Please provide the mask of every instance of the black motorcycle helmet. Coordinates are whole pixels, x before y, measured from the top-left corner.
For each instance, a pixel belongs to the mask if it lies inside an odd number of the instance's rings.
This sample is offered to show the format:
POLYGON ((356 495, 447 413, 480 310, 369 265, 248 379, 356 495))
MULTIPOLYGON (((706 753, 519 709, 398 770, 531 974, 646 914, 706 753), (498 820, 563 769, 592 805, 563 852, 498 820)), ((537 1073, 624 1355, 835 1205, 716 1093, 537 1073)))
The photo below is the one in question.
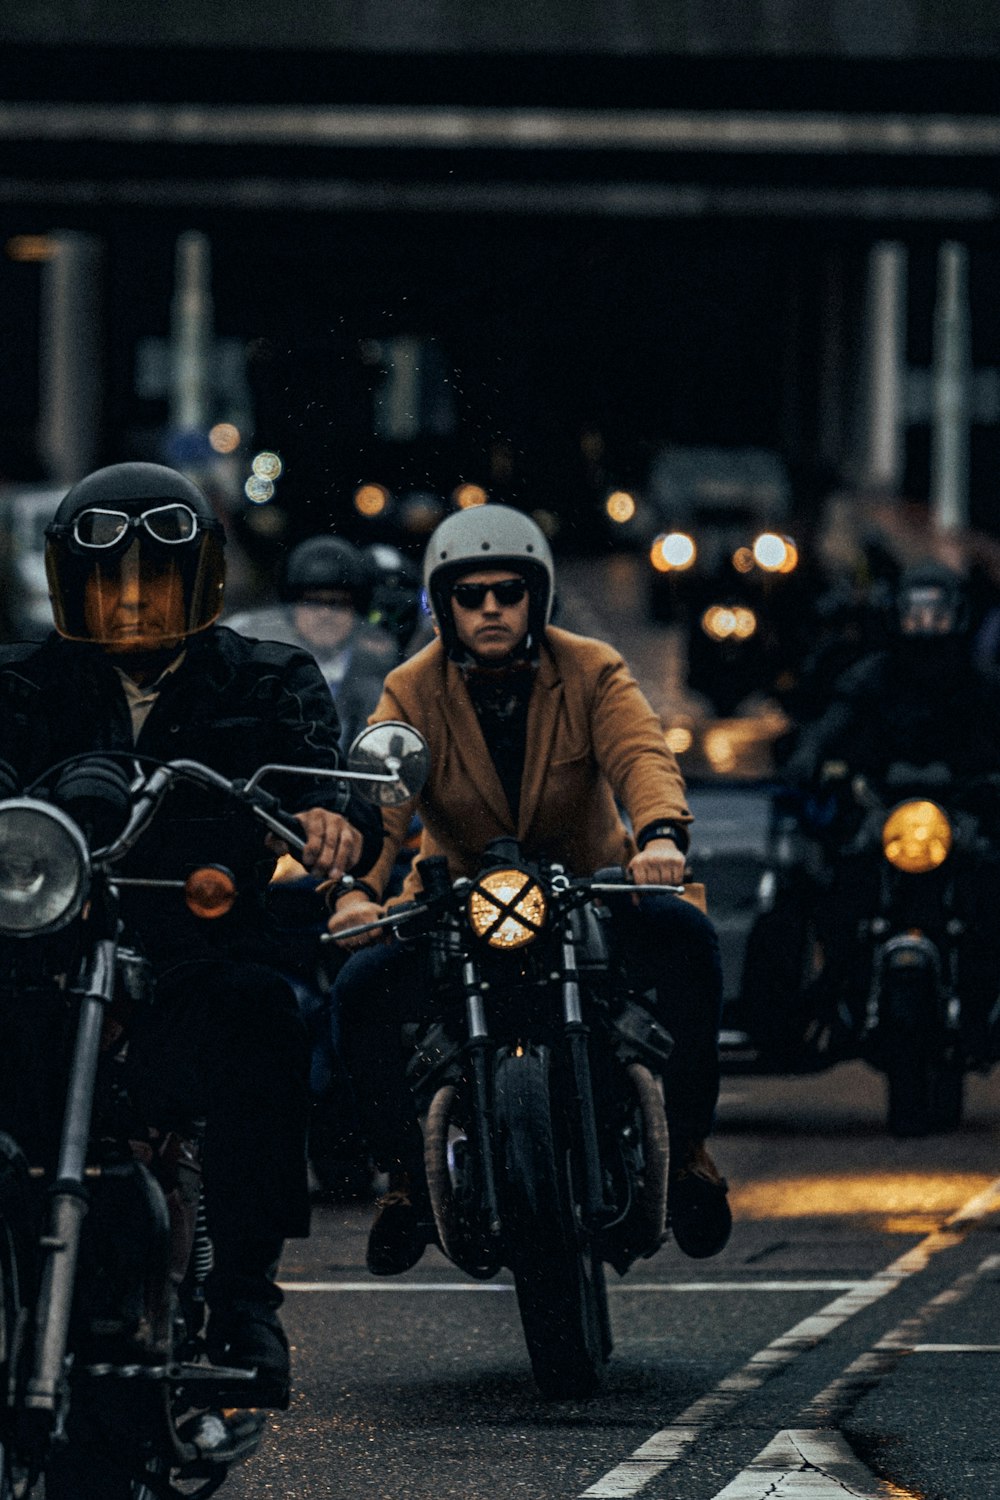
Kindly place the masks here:
POLYGON ((299 602, 329 590, 345 592, 350 596, 354 609, 360 614, 366 615, 371 605, 374 579, 369 563, 359 549, 347 540, 331 535, 316 535, 296 545, 287 556, 279 593, 285 602, 299 602))
POLYGON ((969 622, 969 607, 966 587, 962 577, 943 564, 927 562, 907 569, 900 577, 894 595, 893 628, 900 641, 919 650, 921 645, 960 640, 967 633, 969 622))
POLYGON ((402 590, 410 590, 419 594, 421 587, 420 575, 417 566, 396 546, 386 543, 373 543, 364 548, 364 554, 378 587, 396 588, 402 590))
POLYGON ((210 626, 222 611, 225 574, 223 528, 203 493, 190 479, 173 469, 152 463, 130 462, 103 467, 79 481, 66 493, 46 531, 45 563, 56 630, 69 639, 93 642, 121 651, 160 650, 210 626), (130 615, 126 620, 121 601, 128 598, 130 615))

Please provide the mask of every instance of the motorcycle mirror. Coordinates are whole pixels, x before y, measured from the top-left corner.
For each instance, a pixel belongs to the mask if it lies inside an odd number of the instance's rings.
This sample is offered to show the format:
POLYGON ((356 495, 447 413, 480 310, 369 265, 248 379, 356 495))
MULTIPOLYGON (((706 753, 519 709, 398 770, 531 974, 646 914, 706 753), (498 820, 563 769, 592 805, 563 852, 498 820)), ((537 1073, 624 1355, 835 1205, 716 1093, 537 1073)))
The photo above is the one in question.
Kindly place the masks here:
POLYGON ((351 745, 348 756, 348 769, 354 772, 397 776, 396 782, 357 783, 355 788, 359 795, 378 806, 397 806, 417 795, 423 787, 430 769, 429 749, 422 735, 410 725, 400 721, 387 720, 370 726, 361 732, 351 745))

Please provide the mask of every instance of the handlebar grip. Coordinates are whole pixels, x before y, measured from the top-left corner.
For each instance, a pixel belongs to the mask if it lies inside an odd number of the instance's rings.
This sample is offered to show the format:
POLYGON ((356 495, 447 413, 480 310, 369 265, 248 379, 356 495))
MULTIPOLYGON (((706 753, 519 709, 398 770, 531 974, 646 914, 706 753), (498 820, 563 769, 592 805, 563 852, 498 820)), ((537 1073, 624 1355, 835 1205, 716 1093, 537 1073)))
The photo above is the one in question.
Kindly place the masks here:
POLYGON ((299 852, 303 850, 307 841, 304 827, 298 818, 278 806, 263 807, 258 804, 254 806, 254 811, 259 819, 266 825, 270 832, 287 841, 293 850, 299 852))
POLYGON ((598 869, 590 878, 594 883, 627 885, 632 883, 625 870, 618 866, 598 869))

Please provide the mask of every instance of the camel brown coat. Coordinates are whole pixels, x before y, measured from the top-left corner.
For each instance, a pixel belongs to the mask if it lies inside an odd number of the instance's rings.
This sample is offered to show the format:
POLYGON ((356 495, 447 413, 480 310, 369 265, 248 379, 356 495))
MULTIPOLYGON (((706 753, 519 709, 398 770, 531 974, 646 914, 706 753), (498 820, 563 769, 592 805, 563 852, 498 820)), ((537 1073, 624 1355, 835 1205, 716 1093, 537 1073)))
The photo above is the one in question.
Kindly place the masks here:
MULTIPOLYGON (((618 798, 636 831, 655 821, 691 822, 681 772, 665 741, 661 724, 618 652, 603 642, 551 627, 547 628, 527 715, 525 766, 516 828, 460 670, 436 640, 389 674, 371 722, 396 718, 415 726, 427 740, 430 752, 430 776, 418 800, 383 812, 386 836, 381 858, 365 878, 378 891, 383 890, 414 808, 424 822, 418 858, 445 855, 452 877, 476 875, 484 846, 495 837, 516 835, 528 860, 543 859, 563 864, 571 874, 586 875, 601 867, 625 866, 637 849, 615 805, 618 798)), ((402 894, 409 899, 419 892, 419 880, 411 870, 402 894)))

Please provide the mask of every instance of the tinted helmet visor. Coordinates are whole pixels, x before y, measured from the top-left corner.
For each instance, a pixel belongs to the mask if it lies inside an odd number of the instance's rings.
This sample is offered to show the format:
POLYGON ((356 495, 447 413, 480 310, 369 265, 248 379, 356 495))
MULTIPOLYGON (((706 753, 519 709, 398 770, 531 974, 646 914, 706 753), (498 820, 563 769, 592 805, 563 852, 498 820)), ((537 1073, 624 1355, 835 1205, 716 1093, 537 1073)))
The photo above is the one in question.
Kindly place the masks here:
POLYGON ((115 652, 162 650, 211 625, 223 608, 224 558, 221 528, 204 522, 185 505, 171 502, 147 506, 138 514, 96 507, 82 511, 64 527, 50 529, 46 552, 46 565, 56 630, 67 638, 99 644, 115 652))

